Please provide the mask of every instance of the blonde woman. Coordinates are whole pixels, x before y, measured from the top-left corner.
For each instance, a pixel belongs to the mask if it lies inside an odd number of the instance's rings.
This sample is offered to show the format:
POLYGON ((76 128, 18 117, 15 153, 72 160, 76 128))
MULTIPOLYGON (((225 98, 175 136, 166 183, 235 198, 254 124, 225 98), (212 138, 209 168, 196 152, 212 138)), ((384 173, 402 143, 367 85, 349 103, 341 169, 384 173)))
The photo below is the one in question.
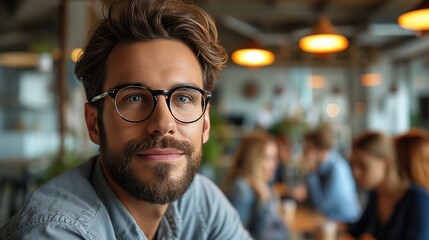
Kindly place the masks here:
POLYGON ((278 160, 278 148, 275 140, 272 136, 265 132, 254 132, 244 137, 241 142, 238 148, 233 162, 224 182, 223 189, 229 200, 239 213, 241 221, 255 239, 288 239, 288 232, 283 222, 278 213, 278 211, 272 197, 272 193, 269 186, 269 182, 273 180, 276 167, 278 160))
POLYGON ((356 138, 353 143, 352 150, 351 162, 354 175, 358 184, 362 189, 369 190, 369 197, 363 215, 357 223, 349 226, 349 233, 353 236, 359 239, 400 240, 408 239, 417 240, 429 240, 429 194, 421 188, 413 184, 409 184, 408 180, 403 178, 399 175, 394 146, 392 139, 384 134, 377 132, 366 132, 356 138))

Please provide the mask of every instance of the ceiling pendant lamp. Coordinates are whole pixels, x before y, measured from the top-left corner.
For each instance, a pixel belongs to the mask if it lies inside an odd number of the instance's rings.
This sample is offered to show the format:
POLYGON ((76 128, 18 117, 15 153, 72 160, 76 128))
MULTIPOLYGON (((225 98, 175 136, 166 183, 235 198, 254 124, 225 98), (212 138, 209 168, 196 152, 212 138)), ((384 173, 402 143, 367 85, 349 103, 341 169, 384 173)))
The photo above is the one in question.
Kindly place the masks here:
POLYGON ((338 34, 331 22, 327 17, 321 16, 319 19, 317 24, 314 28, 313 34, 304 37, 299 41, 299 45, 302 51, 317 54, 324 54, 333 53, 345 50, 348 46, 348 42, 347 38, 342 35, 338 34))
POLYGON ((426 0, 421 4, 414 9, 403 14, 398 17, 398 24, 402 27, 409 30, 417 31, 421 32, 428 31, 429 29, 429 1, 426 0))
POLYGON ((253 41, 246 48, 235 50, 232 54, 231 58, 234 63, 242 66, 254 68, 258 67, 262 67, 270 65, 275 61, 275 55, 271 51, 264 49, 257 43, 253 41))

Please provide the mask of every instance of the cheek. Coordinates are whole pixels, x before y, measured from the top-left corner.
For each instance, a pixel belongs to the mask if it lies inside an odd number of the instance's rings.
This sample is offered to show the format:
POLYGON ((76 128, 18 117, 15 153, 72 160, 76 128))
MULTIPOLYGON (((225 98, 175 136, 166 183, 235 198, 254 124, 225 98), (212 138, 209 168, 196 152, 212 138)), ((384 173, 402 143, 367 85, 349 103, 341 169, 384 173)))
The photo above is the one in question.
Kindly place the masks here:
POLYGON ((122 149, 129 141, 141 138, 143 133, 142 123, 130 123, 123 120, 117 115, 115 111, 110 109, 105 109, 103 116, 103 120, 105 132, 105 136, 107 139, 107 143, 109 152, 113 152, 117 153, 121 151, 122 149))
POLYGON ((375 168, 369 168, 362 174, 361 181, 361 185, 364 185, 361 187, 368 188, 373 188, 377 186, 383 181, 384 175, 383 171, 380 170, 375 168))
POLYGON ((265 176, 268 179, 266 180, 271 180, 272 176, 273 177, 276 167, 276 161, 273 159, 266 159, 263 164, 263 168, 265 176))
POLYGON ((179 139, 183 139, 191 142, 197 152, 202 147, 203 139, 203 124, 201 121, 191 124, 182 124, 184 125, 178 124, 177 126, 178 132, 180 136, 179 139))

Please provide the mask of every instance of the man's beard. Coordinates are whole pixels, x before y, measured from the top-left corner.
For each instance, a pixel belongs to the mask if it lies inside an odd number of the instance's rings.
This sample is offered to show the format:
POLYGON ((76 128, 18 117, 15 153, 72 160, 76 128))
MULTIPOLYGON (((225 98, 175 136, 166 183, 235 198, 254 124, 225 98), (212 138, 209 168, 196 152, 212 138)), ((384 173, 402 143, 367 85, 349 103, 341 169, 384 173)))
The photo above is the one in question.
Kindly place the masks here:
POLYGON ((108 172, 114 181, 132 196, 138 200, 142 200, 156 204, 164 204, 173 202, 182 196, 187 190, 191 184, 195 175, 199 168, 201 160, 201 151, 195 152, 193 145, 187 141, 180 141, 170 137, 154 137, 143 140, 139 140, 130 142, 123 148, 119 156, 108 152, 107 141, 105 137, 104 129, 101 128, 101 135, 100 152, 101 158, 108 172), (185 169, 177 179, 172 179, 170 176, 171 172, 177 171, 176 166, 168 163, 160 163, 148 164, 147 167, 151 170, 153 177, 142 180, 141 175, 137 170, 133 168, 132 158, 138 152, 154 148, 173 148, 183 152, 186 157, 186 165, 185 169))

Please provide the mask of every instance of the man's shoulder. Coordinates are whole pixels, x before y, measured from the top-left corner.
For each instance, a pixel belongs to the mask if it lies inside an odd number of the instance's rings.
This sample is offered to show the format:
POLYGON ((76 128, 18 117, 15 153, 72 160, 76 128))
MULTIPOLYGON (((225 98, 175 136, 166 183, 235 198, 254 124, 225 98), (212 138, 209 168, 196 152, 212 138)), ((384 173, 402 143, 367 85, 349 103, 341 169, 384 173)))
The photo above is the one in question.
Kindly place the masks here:
POLYGON ((185 193, 184 198, 188 197, 186 196, 188 195, 192 195, 191 198, 195 199, 195 197, 199 197, 203 198, 208 197, 215 197, 215 198, 219 196, 219 194, 223 195, 222 194, 218 187, 213 181, 206 177, 202 175, 198 174, 197 173, 188 191, 185 193))
POLYGON ((251 239, 243 228, 238 215, 217 185, 212 181, 204 176, 197 174, 188 191, 175 203, 178 209, 182 223, 182 227, 187 230, 183 237, 187 239, 192 235, 192 228, 199 232, 204 232, 205 239, 215 235, 217 239, 251 239))
POLYGON ((192 209, 193 214, 210 214, 213 210, 215 211, 219 206, 224 204, 227 200, 224 194, 214 182, 203 175, 197 174, 195 177, 193 182, 187 192, 177 201, 179 209, 184 213, 183 211, 187 211, 192 209))
POLYGON ((90 181, 90 172, 94 161, 89 161, 56 177, 42 186, 31 194, 26 202, 20 212, 6 223, 2 230, 2 234, 11 234, 18 231, 29 231, 33 227, 50 224, 62 224, 68 227, 84 230, 90 227, 95 217, 104 207, 102 203, 99 199, 90 181))

